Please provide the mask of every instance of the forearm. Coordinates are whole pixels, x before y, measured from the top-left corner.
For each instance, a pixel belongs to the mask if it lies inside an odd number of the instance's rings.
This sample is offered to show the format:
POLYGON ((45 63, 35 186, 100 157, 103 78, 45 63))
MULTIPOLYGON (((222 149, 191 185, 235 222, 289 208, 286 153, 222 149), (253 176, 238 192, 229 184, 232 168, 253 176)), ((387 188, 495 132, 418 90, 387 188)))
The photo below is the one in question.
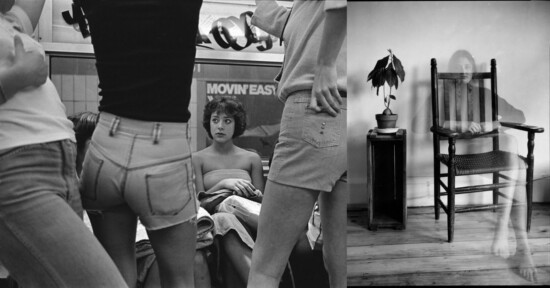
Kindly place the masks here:
MULTIPOLYGON (((47 77, 47 66, 42 55, 37 51, 25 51, 21 37, 16 35, 14 39, 15 55, 12 61, 6 61, 6 64, 0 70, 0 84, 1 90, 0 101, 0 105, 5 103, 19 92, 29 86, 38 86, 44 83, 47 77)), ((23 28, 24 32, 31 34, 38 22, 44 4, 44 0, 15 0, 15 5, 11 4, 9 7, 8 16, 19 22, 23 28)), ((7 9, 7 6, 2 8, 7 9)))
POLYGON ((19 91, 26 87, 20 85, 22 84, 21 78, 22 76, 20 70, 14 65, 0 70, 0 106, 6 102, 10 99, 19 91))
POLYGON ((212 187, 204 192, 206 193, 206 194, 221 190, 222 189, 226 189, 228 188, 224 186, 223 180, 221 180, 212 187))
POLYGON ((326 17, 324 25, 321 43, 318 56, 317 64, 323 66, 328 66, 332 67, 335 66, 336 61, 346 36, 346 9, 333 9, 325 11, 326 17))
POLYGON ((276 1, 272 0, 256 0, 256 5, 257 7, 253 15, 251 20, 251 24, 259 28, 268 33, 277 37, 282 38, 282 31, 290 12, 287 8, 278 5, 276 1))

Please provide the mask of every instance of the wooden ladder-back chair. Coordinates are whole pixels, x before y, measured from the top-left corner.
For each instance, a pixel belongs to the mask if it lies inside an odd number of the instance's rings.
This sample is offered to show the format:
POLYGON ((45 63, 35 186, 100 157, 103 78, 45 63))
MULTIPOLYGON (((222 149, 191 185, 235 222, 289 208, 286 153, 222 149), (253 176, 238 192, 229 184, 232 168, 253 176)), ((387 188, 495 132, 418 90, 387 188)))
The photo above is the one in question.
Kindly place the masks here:
POLYGON ((527 205, 527 233, 530 229, 532 206, 534 156, 533 154, 535 133, 545 132, 543 128, 518 123, 502 122, 498 121, 498 105, 496 60, 492 58, 490 72, 472 73, 472 82, 477 81, 478 85, 471 84, 467 89, 477 89, 477 91, 468 93, 468 95, 477 93, 478 97, 466 96, 471 99, 463 100, 464 96, 458 96, 456 92, 458 83, 464 79, 464 73, 438 73, 436 59, 431 58, 432 130, 433 137, 434 167, 434 196, 435 220, 439 219, 441 207, 447 215, 448 233, 448 242, 453 242, 455 213, 493 209, 494 210, 505 205, 499 205, 498 196, 512 200, 498 190, 502 188, 522 185, 526 185, 526 203, 520 203, 516 201, 511 205, 527 205), (503 133, 498 128, 479 133, 461 132, 465 129, 458 126, 463 120, 495 123, 499 122, 501 126, 520 130, 527 132, 527 145, 528 151, 526 157, 513 153, 499 150, 499 133, 503 133), (478 153, 458 154, 456 150, 457 140, 464 141, 475 141, 476 138, 487 138, 492 139, 492 151, 478 153), (468 205, 455 207, 455 196, 459 194, 481 192, 492 191, 493 203, 488 205, 468 205), (492 174, 492 183, 461 187, 456 187, 456 177, 460 176, 492 174), (526 169, 526 181, 515 181, 501 172, 514 170, 516 169, 526 169), (457 103, 466 103, 479 106, 474 111, 461 112, 457 103), (448 154, 442 153, 440 144, 443 140, 448 140, 448 154), (447 166, 447 172, 442 174, 441 165, 447 166), (443 125, 452 115, 457 121, 449 121, 443 125), (442 200, 442 196, 447 196, 447 205, 442 200), (448 179, 445 184, 444 178, 448 179))

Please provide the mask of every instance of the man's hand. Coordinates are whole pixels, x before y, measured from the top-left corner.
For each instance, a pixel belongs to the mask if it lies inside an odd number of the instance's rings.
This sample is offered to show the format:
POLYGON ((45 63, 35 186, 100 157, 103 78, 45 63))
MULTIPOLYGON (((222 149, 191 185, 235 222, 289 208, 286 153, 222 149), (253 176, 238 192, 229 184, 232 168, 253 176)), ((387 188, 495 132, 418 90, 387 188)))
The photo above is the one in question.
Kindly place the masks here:
POLYGON ((309 108, 317 112, 325 111, 330 115, 336 117, 340 110, 340 106, 343 102, 336 85, 337 77, 336 68, 333 66, 328 66, 318 65, 316 71, 312 91, 312 96, 309 104, 309 108))
POLYGON ((15 52, 13 66, 13 71, 18 79, 19 87, 23 89, 29 86, 40 86, 46 82, 48 75, 48 67, 46 62, 44 56, 37 51, 25 51, 21 37, 17 35, 14 38, 14 42, 15 52))

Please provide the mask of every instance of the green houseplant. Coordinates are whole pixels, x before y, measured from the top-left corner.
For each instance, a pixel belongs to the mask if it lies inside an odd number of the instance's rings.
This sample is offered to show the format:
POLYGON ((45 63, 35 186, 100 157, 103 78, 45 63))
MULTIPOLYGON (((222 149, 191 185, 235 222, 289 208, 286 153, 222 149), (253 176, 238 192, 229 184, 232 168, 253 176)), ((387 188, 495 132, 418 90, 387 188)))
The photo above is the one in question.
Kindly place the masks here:
POLYGON ((392 92, 392 86, 396 90, 398 89, 399 81, 403 82, 405 78, 405 72, 401 62, 389 48, 389 55, 377 61, 377 62, 374 68, 368 75, 367 82, 372 80, 372 87, 376 89, 376 93, 377 97, 381 86, 384 99, 385 110, 380 114, 376 114, 378 128, 388 129, 386 128, 395 128, 397 119, 398 116, 391 111, 390 106, 391 100, 396 100, 396 96, 392 92), (386 94, 386 86, 389 86, 389 92, 386 94))

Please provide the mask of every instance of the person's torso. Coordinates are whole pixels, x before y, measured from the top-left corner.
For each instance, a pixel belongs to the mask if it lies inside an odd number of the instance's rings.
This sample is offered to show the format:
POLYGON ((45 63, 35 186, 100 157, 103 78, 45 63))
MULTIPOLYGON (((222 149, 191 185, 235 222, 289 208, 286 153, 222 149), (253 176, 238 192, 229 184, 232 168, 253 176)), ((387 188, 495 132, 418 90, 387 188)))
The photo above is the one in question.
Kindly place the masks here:
MULTIPOLYGON (((282 76, 279 85, 279 98, 284 101, 292 92, 303 90, 309 90, 312 88, 319 49, 321 42, 325 18, 324 1, 294 1, 293 7, 290 17, 284 30, 285 56, 282 76)), ((347 91, 346 84, 347 80, 346 75, 346 70, 347 48, 345 39, 338 55, 337 66, 337 82, 339 91, 347 91)))
MULTIPOLYGON (((75 140, 72 123, 67 117, 64 106, 61 101, 55 87, 48 78, 46 83, 38 87, 29 87, 19 92, 6 102, 0 106, 0 150, 33 144, 49 142, 67 139, 75 140)), ((44 54, 43 50, 39 44, 26 34, 16 31, 13 27, 13 23, 0 16, 0 69, 6 65, 11 65, 14 55, 14 48, 13 41, 15 35, 20 35, 23 42, 26 51, 34 50, 44 54)))
POLYGON ((195 45, 198 28, 199 11, 203 0, 157 0, 109 0, 83 1, 90 28, 97 66, 101 99, 99 110, 129 118, 148 121, 187 122, 190 117, 188 107, 191 95, 191 86, 196 49, 195 45))
POLYGON ((219 169, 215 170, 212 170, 203 174, 203 181, 205 190, 208 190, 213 187, 219 182, 225 179, 233 178, 242 179, 249 181, 252 181, 249 172, 245 170, 241 169, 219 169))

